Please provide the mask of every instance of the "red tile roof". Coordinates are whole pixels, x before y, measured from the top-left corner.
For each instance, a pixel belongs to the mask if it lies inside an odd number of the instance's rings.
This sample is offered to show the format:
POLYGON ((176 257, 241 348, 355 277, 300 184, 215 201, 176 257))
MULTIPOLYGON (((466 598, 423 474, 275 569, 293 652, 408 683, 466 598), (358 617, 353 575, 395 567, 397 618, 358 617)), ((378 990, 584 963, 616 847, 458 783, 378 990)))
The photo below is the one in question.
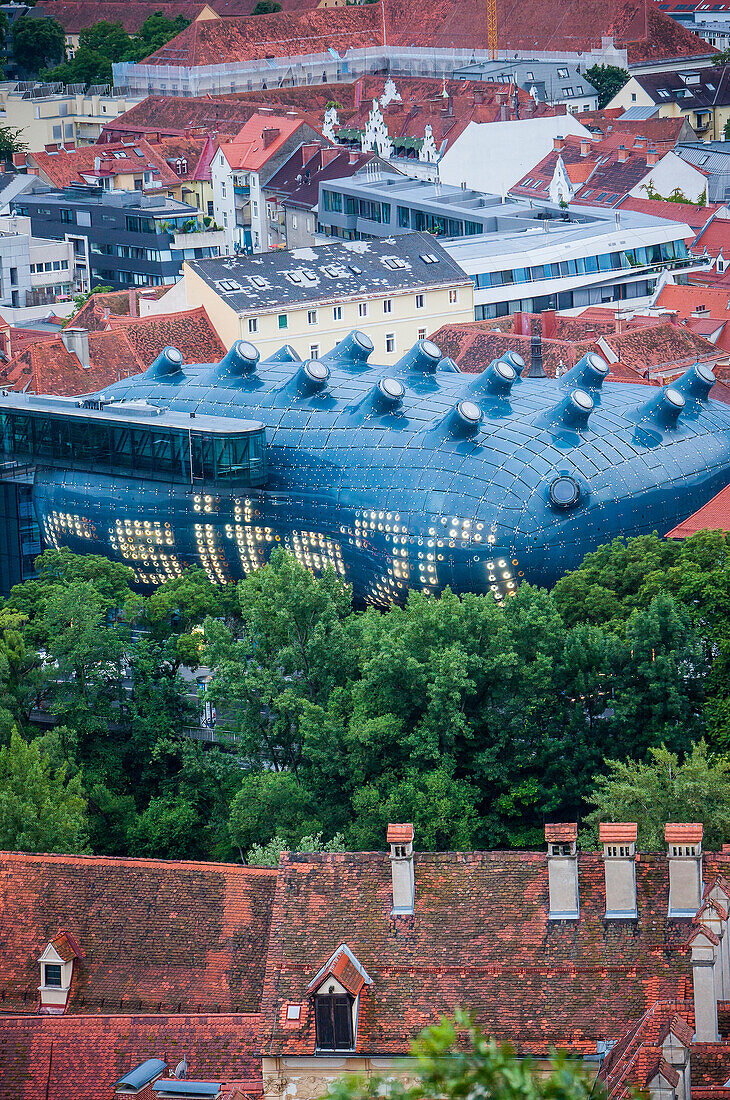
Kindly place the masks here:
POLYGON ((37 168, 40 176, 55 187, 62 188, 74 183, 84 184, 92 180, 133 174, 140 176, 145 172, 151 172, 155 183, 164 186, 174 186, 178 181, 178 177, 158 151, 145 140, 140 140, 133 143, 118 143, 86 146, 72 149, 60 148, 57 152, 42 151, 25 154, 27 163, 37 168))
POLYGON ((194 181, 211 181, 211 163, 218 146, 218 141, 210 135, 206 136, 178 136, 165 137, 153 144, 153 148, 161 155, 179 179, 194 181))
POLYGON ((670 822, 665 825, 664 833, 665 841, 669 844, 692 844, 701 842, 703 834, 703 823, 684 823, 670 822))
POLYGON ((575 842, 577 839, 577 823, 550 823, 545 825, 545 839, 547 843, 556 842, 575 842))
POLYGON ((628 210, 674 221, 683 222, 695 229, 702 229, 713 214, 722 207, 718 204, 709 204, 703 207, 692 203, 676 203, 663 200, 653 200, 627 196, 617 205, 623 210, 628 210))
POLYGON ((0 993, 4 1012, 33 1013, 37 1011, 39 975, 37 958, 61 925, 83 946, 86 958, 75 962, 67 1013, 108 1013, 253 1012, 259 1009, 275 871, 221 864, 75 856, 2 853, 0 857, 0 908, 3 913, 4 943, 0 961, 0 993))
POLYGON ((258 172, 304 124, 302 120, 279 115, 263 114, 256 113, 250 118, 231 141, 221 143, 220 148, 231 168, 258 172))
POLYGON ((73 317, 73 325, 91 330, 100 330, 106 328, 110 316, 128 316, 130 312, 130 301, 134 300, 136 313, 139 314, 139 303, 142 298, 159 298, 170 289, 170 285, 153 288, 147 288, 143 290, 132 288, 128 290, 92 294, 86 303, 73 317))
POLYGON ((115 119, 109 120, 104 127, 98 143, 104 143, 126 134, 141 137, 147 134, 151 141, 163 137, 176 137, 190 135, 204 136, 209 133, 235 135, 243 124, 257 109, 260 104, 243 102, 241 98, 209 97, 149 96, 115 119))
POLYGON ((637 838, 638 830, 636 823, 613 823, 603 822, 599 824, 599 839, 600 843, 628 843, 635 842, 637 838))
POLYGON ((694 255, 701 255, 707 253, 715 259, 721 254, 730 261, 730 218, 723 218, 716 216, 709 219, 704 227, 697 235, 691 246, 691 250, 694 255))
POLYGON ((360 6, 281 12, 269 15, 195 22, 160 49, 145 59, 145 64, 197 66, 239 61, 324 53, 330 48, 342 53, 350 48, 373 46, 382 43, 382 16, 379 3, 360 6))
MULTIPOLYGON (((63 27, 67 34, 75 34, 99 21, 100 13, 98 4, 90 0, 40 0, 35 7, 36 12, 45 16, 55 18, 63 27)), ((129 34, 135 33, 152 12, 148 0, 104 0, 103 19, 109 22, 119 22, 129 34)), ((179 14, 192 21, 199 13, 205 0, 165 0, 160 6, 171 20, 179 14)), ((215 6, 217 0, 210 0, 211 6, 215 6)))
POLYGON ((683 1000, 691 986, 686 948, 687 922, 668 920, 668 873, 666 855, 641 855, 636 865, 639 915, 635 930, 605 922, 604 859, 596 853, 578 854, 581 908, 578 922, 549 921, 546 854, 533 852, 415 853, 415 916, 393 920, 390 862, 386 853, 355 853, 282 856, 272 916, 272 931, 263 998, 262 1053, 310 1055, 314 1049, 314 1026, 311 1011, 305 1010, 296 1028, 283 1027, 285 1003, 303 1003, 310 982, 340 944, 346 944, 373 981, 360 994, 357 1048, 361 1054, 405 1053, 410 1036, 460 1005, 471 1009, 489 1034, 514 1043, 520 1052, 546 1053, 550 1045, 595 1054, 597 1040, 616 1036, 659 997, 683 1000))
POLYGON ((0 1095, 15 1100, 103 1100, 114 1095, 114 1084, 124 1075, 150 1057, 166 1060, 170 1073, 183 1058, 187 1061, 191 1078, 237 1083, 243 1097, 259 1096, 262 1090, 260 1059, 253 1054, 261 1017, 249 1014, 197 1015, 142 1014, 135 1016, 0 1016, 0 1095))
POLYGON ((579 114, 577 119, 590 130, 605 137, 618 132, 645 138, 651 143, 652 148, 666 146, 673 149, 682 135, 686 122, 685 117, 656 117, 640 120, 632 120, 621 118, 623 112, 622 108, 604 110, 579 114))
POLYGON ((365 979, 346 953, 342 951, 335 960, 329 971, 352 996, 358 996, 365 984, 365 979))
POLYGON ((50 941, 55 951, 64 962, 68 962, 75 958, 84 959, 85 955, 81 950, 74 937, 69 933, 65 932, 61 932, 50 941))
POLYGON ((717 530, 730 531, 730 485, 719 493, 700 509, 669 532, 665 537, 675 539, 683 539, 688 538, 702 530, 717 530))
POLYGON ((387 830, 387 844, 405 844, 412 843, 414 838, 414 827, 412 823, 389 823, 387 830))
POLYGON ((74 353, 67 350, 60 335, 49 341, 28 345, 7 364, 0 367, 0 386, 20 392, 44 393, 68 396, 87 393, 103 388, 111 383, 143 371, 167 345, 177 346, 187 362, 209 362, 219 360, 226 352, 203 307, 168 315, 153 315, 142 318, 125 318, 112 315, 99 321, 89 309, 89 303, 74 319, 74 327, 81 327, 81 312, 100 326, 89 332, 90 367, 84 369, 74 353))

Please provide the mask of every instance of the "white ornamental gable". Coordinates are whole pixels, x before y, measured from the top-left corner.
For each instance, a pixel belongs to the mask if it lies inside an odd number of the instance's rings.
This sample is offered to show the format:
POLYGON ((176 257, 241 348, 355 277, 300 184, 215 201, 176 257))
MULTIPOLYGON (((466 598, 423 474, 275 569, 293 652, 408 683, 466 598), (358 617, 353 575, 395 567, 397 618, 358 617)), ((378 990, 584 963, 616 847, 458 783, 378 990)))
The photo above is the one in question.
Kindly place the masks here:
POLYGON ((431 125, 427 124, 424 131, 424 136, 421 148, 419 151, 419 159, 421 162, 434 163, 438 160, 438 151, 436 147, 431 125))
POLYGON ((384 90, 383 94, 380 98, 380 106, 384 108, 388 106, 391 102, 402 102, 402 98, 398 92, 395 83, 391 77, 389 77, 384 86, 384 90))
POLYGON ((378 101, 374 99, 365 129, 361 138, 361 147, 363 152, 375 151, 385 159, 389 159, 393 153, 393 144, 389 136, 387 126, 384 120, 378 101))
POLYGON ((555 168, 549 189, 550 202, 557 203, 563 202, 568 203, 573 200, 574 194, 573 189, 567 174, 562 157, 558 156, 555 168))
POLYGON ((336 107, 332 106, 325 111, 322 133, 325 139, 334 143, 336 140, 336 129, 339 128, 339 121, 336 107))

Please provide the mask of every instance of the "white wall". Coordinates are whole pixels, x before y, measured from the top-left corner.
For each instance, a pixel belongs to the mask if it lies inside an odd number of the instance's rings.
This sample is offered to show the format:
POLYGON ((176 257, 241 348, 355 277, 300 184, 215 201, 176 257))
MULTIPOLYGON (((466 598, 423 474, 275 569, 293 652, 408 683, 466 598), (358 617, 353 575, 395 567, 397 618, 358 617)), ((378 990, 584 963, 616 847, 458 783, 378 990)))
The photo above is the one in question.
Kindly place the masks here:
POLYGON ((220 148, 216 153, 211 163, 211 179, 213 192, 214 214, 216 223, 223 228, 226 236, 226 248, 229 253, 233 253, 236 227, 235 222, 235 200, 233 172, 220 148))
POLYGON ((444 155, 439 164, 440 181, 458 186, 463 182, 470 188, 498 195, 504 194, 524 176, 551 151, 556 136, 576 135, 590 138, 589 131, 570 114, 560 116, 491 123, 470 123, 444 155))
POLYGON ((696 202, 700 195, 707 194, 708 177, 691 164, 685 161, 672 151, 662 157, 659 162, 648 171, 646 175, 629 193, 632 197, 647 198, 647 187, 650 181, 657 192, 664 198, 668 198, 675 189, 679 188, 690 202, 696 202))

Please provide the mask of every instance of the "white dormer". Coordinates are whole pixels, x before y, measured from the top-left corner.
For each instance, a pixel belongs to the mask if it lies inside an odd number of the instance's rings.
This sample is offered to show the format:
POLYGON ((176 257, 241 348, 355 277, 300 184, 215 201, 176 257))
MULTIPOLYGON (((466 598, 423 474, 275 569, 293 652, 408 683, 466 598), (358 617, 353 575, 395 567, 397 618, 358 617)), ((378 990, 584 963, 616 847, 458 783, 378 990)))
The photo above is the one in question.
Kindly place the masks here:
POLYGON ((61 932, 48 944, 39 959, 41 984, 39 985, 40 1003, 41 1011, 50 1014, 62 1014, 67 1006, 71 985, 75 960, 81 960, 84 956, 75 940, 69 933, 61 932))
POLYGON ((313 998, 316 1036, 316 1048, 318 1052, 343 1051, 354 1051, 356 1047, 360 998, 364 987, 373 983, 371 978, 346 944, 341 944, 309 984, 307 995, 313 998))

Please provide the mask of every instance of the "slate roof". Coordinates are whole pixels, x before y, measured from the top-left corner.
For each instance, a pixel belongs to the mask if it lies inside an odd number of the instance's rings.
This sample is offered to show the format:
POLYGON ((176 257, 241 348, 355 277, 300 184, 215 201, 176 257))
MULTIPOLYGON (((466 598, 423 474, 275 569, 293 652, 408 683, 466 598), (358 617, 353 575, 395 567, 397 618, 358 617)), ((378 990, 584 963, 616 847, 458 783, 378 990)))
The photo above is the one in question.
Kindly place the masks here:
POLYGON ((677 104, 682 110, 726 106, 730 103, 730 65, 724 65, 698 69, 696 73, 666 71, 638 74, 635 78, 646 93, 659 105, 673 103, 677 104), (692 82, 688 79, 692 75, 692 82), (664 95, 659 92, 669 93, 664 95))
POLYGON ((434 238, 427 234, 409 233, 393 238, 380 238, 369 241, 343 241, 289 250, 279 250, 251 257, 231 257, 189 261, 189 267, 217 292, 233 310, 246 313, 291 307, 296 304, 395 293, 412 288, 469 284, 469 278, 434 238), (438 262, 424 262, 422 255, 436 256, 438 262), (222 286, 222 280, 236 285, 230 289, 222 286))
POLYGON ((84 184, 89 181, 83 177, 100 179, 133 174, 142 175, 144 171, 151 172, 157 185, 174 186, 180 180, 160 152, 145 140, 140 140, 133 143, 111 143, 100 146, 92 145, 69 149, 61 148, 56 151, 42 151, 26 154, 26 159, 30 165, 35 165, 43 176, 55 187, 62 188, 75 183, 84 184))
POLYGON ((0 908, 3 913, 4 941, 0 961, 0 994, 4 1013, 36 1013, 38 1005, 38 957, 62 926, 82 945, 86 958, 74 963, 68 1014, 210 1013, 253 1012, 259 1011, 275 871, 222 864, 17 853, 1 853, 0 858, 0 908))
POLYGON ((363 1054, 405 1054, 410 1036, 460 1005, 469 1007, 489 1034, 515 1044, 519 1053, 546 1054, 550 1045, 595 1055, 597 1040, 613 1037, 658 998, 684 999, 692 985, 685 946, 689 923, 667 919, 668 875, 666 856, 641 854, 636 865, 639 921, 629 935, 625 926, 605 921, 604 866, 600 854, 583 853, 578 856, 581 908, 579 922, 549 921, 546 855, 535 852, 415 853, 415 916, 391 918, 392 892, 389 859, 383 852, 282 856, 272 915, 272 934, 264 988, 261 1048, 264 1055, 302 1055, 314 1052, 314 1022, 305 990, 339 945, 345 943, 373 981, 361 993, 356 1050, 363 1054), (287 1003, 303 1004, 299 1026, 284 1025, 287 1003))
POLYGON ((228 1082, 227 1092, 238 1084, 243 1098, 262 1094, 261 1061, 252 1054, 261 1017, 255 1014, 169 1015, 165 1013, 152 1015, 34 1017, 0 1016, 0 1094, 13 1100, 100 1100, 114 1095, 113 1085, 121 1076, 152 1056, 166 1061, 170 1072, 184 1057, 188 1063, 190 1077, 228 1082))
MULTIPOLYGON (((706 530, 719 530, 730 531, 730 485, 715 496, 700 509, 666 534, 666 538, 683 539, 690 537, 699 531, 706 530)), ((727 1073, 726 1079, 730 1078, 730 1073, 727 1073)))
POLYGON ((326 53, 330 48, 343 53, 349 48, 373 46, 382 43, 382 15, 379 4, 284 12, 267 15, 195 22, 144 61, 148 65, 173 65, 196 66, 275 57, 326 53))

